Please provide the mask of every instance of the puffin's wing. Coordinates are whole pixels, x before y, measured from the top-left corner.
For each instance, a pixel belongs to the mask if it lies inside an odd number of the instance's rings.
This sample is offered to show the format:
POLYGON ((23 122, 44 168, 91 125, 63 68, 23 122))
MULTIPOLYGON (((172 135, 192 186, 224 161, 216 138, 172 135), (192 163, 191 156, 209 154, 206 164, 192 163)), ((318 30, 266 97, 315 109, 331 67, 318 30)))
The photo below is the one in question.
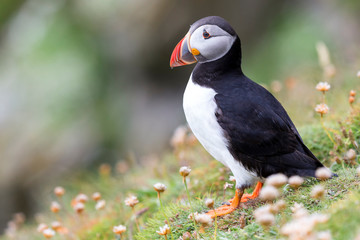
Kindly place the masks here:
POLYGON ((294 152, 298 144, 298 140, 296 135, 288 125, 275 113, 267 107, 251 101, 246 102, 240 102, 228 101, 231 99, 219 94, 215 96, 215 98, 218 108, 216 115, 218 122, 225 131, 233 147, 234 147, 243 153, 252 156, 270 156, 284 154, 294 152))
POLYGON ((239 95, 228 95, 218 94, 214 97, 218 107, 216 114, 218 122, 223 129, 229 141, 229 149, 235 158, 242 162, 245 167, 249 169, 257 172, 264 177, 277 172, 282 172, 288 175, 292 175, 313 176, 315 170, 322 165, 303 143, 300 136, 288 115, 281 105, 270 93, 262 91, 258 96, 247 93, 242 97, 239 95))

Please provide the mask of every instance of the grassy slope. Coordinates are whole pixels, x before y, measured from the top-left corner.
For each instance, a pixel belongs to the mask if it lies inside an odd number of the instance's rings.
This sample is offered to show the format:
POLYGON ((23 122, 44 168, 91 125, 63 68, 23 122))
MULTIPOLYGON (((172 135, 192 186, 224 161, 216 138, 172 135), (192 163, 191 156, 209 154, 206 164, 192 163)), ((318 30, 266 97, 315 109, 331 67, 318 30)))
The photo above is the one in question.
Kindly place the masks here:
MULTIPOLYGON (((193 170, 190 175, 189 187, 194 211, 201 212, 206 211, 204 204, 204 199, 210 197, 214 198, 217 206, 233 196, 233 189, 223 190, 223 186, 228 180, 231 173, 219 163, 211 158, 199 144, 181 146, 177 153, 169 153, 158 159, 149 159, 141 165, 134 165, 124 174, 102 172, 98 174, 84 174, 64 183, 67 192, 62 200, 63 209, 60 214, 56 215, 48 211, 41 216, 39 222, 49 223, 55 220, 61 221, 69 231, 70 239, 113 239, 112 226, 120 224, 125 224, 128 228, 124 239, 164 239, 155 232, 166 223, 163 213, 158 211, 158 202, 152 185, 157 182, 163 182, 168 188, 162 195, 166 215, 170 218, 174 239, 178 239, 185 232, 193 232, 194 226, 188 216, 191 212, 181 177, 178 173, 179 166, 190 165, 193 170), (70 201, 77 193, 82 192, 89 195, 98 190, 107 202, 107 208, 102 211, 95 211, 93 202, 89 201, 86 205, 85 213, 78 215, 70 208, 70 201), (130 208, 124 205, 123 201, 130 193, 136 195, 140 202, 135 208, 141 228, 141 232, 137 232, 130 208)), ((287 203, 287 208, 277 216, 276 225, 266 231, 254 221, 252 214, 254 209, 264 204, 258 200, 250 202, 234 213, 218 219, 217 239, 279 239, 279 227, 289 220, 291 215, 290 207, 295 202, 302 203, 311 212, 322 212, 332 214, 329 222, 319 227, 321 229, 330 229, 335 239, 351 239, 357 234, 356 230, 360 225, 359 208, 360 194, 359 187, 360 179, 355 172, 356 168, 333 163, 327 154, 332 148, 332 144, 320 126, 308 126, 300 130, 305 142, 320 159, 332 165, 332 169, 338 172, 339 177, 321 183, 327 190, 326 198, 320 201, 310 198, 310 192, 313 185, 318 184, 318 180, 308 179, 302 187, 295 191, 287 186, 284 187, 282 197, 287 203)), ((22 227, 16 234, 16 239, 45 239, 42 235, 36 232, 36 224, 29 223, 22 227)), ((360 116, 357 112, 353 117, 344 122, 346 129, 352 129, 357 140, 360 138, 360 116)), ((337 146, 340 157, 348 148, 353 147, 347 138, 342 137, 343 145, 337 146)), ((213 239, 214 227, 207 227, 202 235, 204 239, 213 239)), ((64 239, 64 236, 58 235, 52 239, 64 239)), ((48 197, 46 205, 56 197, 48 197)))

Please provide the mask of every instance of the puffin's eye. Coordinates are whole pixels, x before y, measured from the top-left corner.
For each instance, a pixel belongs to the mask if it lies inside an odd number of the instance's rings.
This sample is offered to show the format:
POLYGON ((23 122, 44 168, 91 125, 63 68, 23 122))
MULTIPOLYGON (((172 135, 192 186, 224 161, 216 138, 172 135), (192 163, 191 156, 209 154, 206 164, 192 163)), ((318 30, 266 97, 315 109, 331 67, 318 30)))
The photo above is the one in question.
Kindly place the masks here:
POLYGON ((207 39, 211 37, 211 36, 204 28, 203 33, 204 40, 205 39, 207 39))

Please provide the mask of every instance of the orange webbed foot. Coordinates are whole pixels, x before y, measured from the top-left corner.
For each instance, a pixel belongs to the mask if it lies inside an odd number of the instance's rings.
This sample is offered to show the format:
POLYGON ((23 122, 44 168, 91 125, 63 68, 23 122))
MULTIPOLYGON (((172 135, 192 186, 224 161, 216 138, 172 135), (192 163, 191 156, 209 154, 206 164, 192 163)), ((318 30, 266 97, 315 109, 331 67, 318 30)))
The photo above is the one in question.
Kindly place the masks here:
POLYGON ((236 208, 231 206, 232 205, 223 205, 218 208, 213 210, 208 211, 206 214, 210 216, 212 218, 213 218, 226 215, 231 213, 236 210, 236 208))
POLYGON ((243 203, 256 198, 259 196, 263 183, 259 182, 258 182, 255 188, 251 194, 243 194, 243 190, 239 189, 236 190, 236 193, 234 198, 229 200, 230 206, 229 204, 225 204, 216 209, 208 211, 206 214, 210 216, 211 218, 215 218, 217 216, 223 216, 233 212, 234 211, 239 207, 240 203, 243 203))
POLYGON ((214 218, 218 216, 223 216, 227 214, 231 213, 236 210, 239 206, 240 202, 241 199, 243 194, 243 190, 241 189, 237 189, 235 195, 235 196, 231 201, 230 199, 231 203, 230 205, 225 204, 216 209, 208 211, 206 214, 210 216, 212 218, 214 218))

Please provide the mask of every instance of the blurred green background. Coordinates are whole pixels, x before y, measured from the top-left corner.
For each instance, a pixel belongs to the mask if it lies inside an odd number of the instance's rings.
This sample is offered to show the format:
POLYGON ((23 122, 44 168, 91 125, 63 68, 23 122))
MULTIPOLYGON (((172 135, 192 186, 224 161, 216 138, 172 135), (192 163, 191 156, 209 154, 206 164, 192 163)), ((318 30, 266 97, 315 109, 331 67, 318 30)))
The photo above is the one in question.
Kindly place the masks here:
POLYGON ((168 147, 168 140, 174 128, 186 122, 182 110, 182 95, 193 66, 171 70, 169 66, 170 55, 175 45, 187 32, 190 24, 202 17, 213 15, 222 16, 230 22, 242 40, 244 72, 255 81, 268 87, 283 104, 297 125, 309 124, 314 120, 313 108, 320 97, 313 90, 316 83, 323 80, 315 47, 320 40, 328 46, 337 74, 332 80, 333 109, 340 113, 347 100, 347 91, 359 85, 354 76, 360 68, 360 14, 360 2, 356 0, 285 0, 263 1, 243 0, 239 1, 195 0, 172 1, 168 0, 53 0, 49 1, 33 0, 1 0, 0 9, 0 230, 4 227, 13 213, 22 211, 29 216, 36 214, 38 193, 49 183, 54 183, 80 170, 92 171, 102 163, 115 163, 130 154, 139 159, 145 155, 160 152, 168 147))

